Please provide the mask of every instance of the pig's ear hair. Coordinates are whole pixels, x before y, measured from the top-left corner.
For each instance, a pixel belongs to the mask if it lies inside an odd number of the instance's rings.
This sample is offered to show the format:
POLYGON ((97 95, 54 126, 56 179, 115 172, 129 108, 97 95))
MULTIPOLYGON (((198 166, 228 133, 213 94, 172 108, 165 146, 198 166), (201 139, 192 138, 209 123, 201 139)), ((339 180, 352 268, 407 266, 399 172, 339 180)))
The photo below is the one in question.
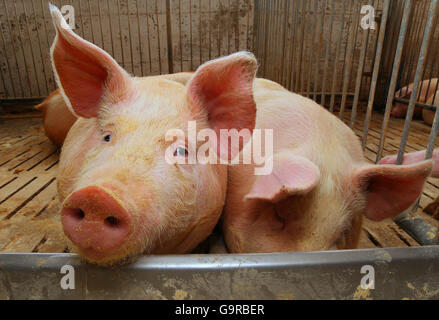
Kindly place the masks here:
MULTIPOLYGON (((216 132, 219 140, 219 134, 221 129, 236 129, 239 131, 243 129, 253 130, 256 122, 256 105, 253 95, 253 83, 257 69, 257 62, 253 54, 246 52, 239 52, 234 54, 211 61, 210 61, 199 67, 188 84, 187 91, 188 99, 194 114, 198 114, 207 112, 208 119, 210 127, 216 132)), ((222 152, 218 147, 218 152, 221 156, 222 152)), ((234 157, 234 155, 230 155, 229 158, 234 157)))
POLYGON ((396 165, 367 165, 356 169, 353 176, 354 186, 358 188, 364 193, 366 202, 365 214, 367 218, 376 221, 380 221, 397 215, 408 209, 417 199, 421 195, 425 181, 430 176, 433 165, 433 161, 429 160, 415 164, 398 166, 396 165))
POLYGON ((316 187, 320 179, 320 172, 318 167, 313 163, 307 159, 299 156, 295 156, 286 150, 275 155, 273 159, 273 170, 271 174, 258 176, 255 181, 250 192, 245 197, 245 199, 256 199, 276 203, 292 195, 303 195, 307 194, 316 187))
POLYGON ((100 48, 76 35, 70 28, 64 19, 61 13, 56 6, 49 4, 51 15, 56 31, 56 36, 51 49, 52 64, 58 85, 69 108, 75 115, 87 118, 96 117, 101 106, 105 104, 118 102, 126 94, 130 79, 129 75, 122 69, 112 57, 100 48))
MULTIPOLYGON (((402 165, 412 164, 416 163, 421 162, 425 159, 426 155, 426 151, 424 150, 425 151, 420 151, 412 153, 404 154, 403 161, 402 165)), ((439 178, 439 149, 433 151, 433 153, 432 158, 434 162, 433 169, 431 176, 431 177, 435 178, 439 178)), ((385 157, 381 160, 380 160, 379 164, 385 165, 396 164, 397 162, 397 155, 393 155, 385 157)))

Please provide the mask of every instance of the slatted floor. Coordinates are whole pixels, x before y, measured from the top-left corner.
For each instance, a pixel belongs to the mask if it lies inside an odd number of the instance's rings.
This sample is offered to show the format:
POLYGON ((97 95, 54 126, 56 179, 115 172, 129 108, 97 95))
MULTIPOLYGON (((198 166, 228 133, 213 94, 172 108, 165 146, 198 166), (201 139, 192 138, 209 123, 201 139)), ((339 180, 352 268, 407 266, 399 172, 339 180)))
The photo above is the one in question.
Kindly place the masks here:
MULTIPOLYGON (((0 251, 7 252, 68 252, 68 243, 62 231, 59 216, 59 205, 56 195, 56 178, 58 167, 59 152, 46 138, 43 131, 39 114, 28 114, 24 115, 6 115, 0 116, 0 251)), ((379 223, 365 221, 360 243, 361 248, 407 246, 415 246, 419 245, 412 237, 390 220, 379 223)), ((422 150, 426 147, 430 128, 419 121, 413 123, 408 145, 407 151, 422 150)), ((439 227, 439 221, 421 210, 439 195, 439 179, 430 179, 426 186, 421 201, 421 207, 417 214, 439 227)), ((373 162, 375 158, 381 125, 382 115, 374 113, 368 138, 368 144, 365 153, 367 159, 373 162)), ((385 148, 385 155, 397 153, 403 121, 398 119, 391 119, 388 137, 385 148)), ((358 119, 355 129, 356 133, 362 135, 363 119, 358 119)))

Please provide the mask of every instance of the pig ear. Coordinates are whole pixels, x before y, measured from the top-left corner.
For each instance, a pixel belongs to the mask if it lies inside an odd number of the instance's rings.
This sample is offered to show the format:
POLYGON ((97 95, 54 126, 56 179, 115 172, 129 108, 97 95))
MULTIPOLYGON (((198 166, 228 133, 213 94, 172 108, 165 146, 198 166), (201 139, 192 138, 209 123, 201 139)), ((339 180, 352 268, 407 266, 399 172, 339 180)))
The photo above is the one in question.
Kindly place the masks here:
POLYGON ((427 160, 416 164, 399 166, 395 165, 368 165, 357 169, 354 173, 354 185, 362 190, 366 197, 366 207, 365 214, 370 220, 378 221, 398 215, 411 206, 421 194, 425 182, 431 172, 433 164, 431 160, 427 160))
POLYGON ((257 199, 267 201, 274 203, 278 202, 292 195, 304 195, 312 191, 319 181, 320 176, 320 172, 317 166, 306 158, 295 156, 287 152, 277 153, 273 159, 273 170, 271 174, 257 177, 255 182, 252 187, 251 191, 245 197, 245 199, 257 199))
POLYGON ((112 57, 100 48, 76 35, 67 24, 58 8, 49 4, 53 22, 56 30, 56 36, 53 44, 51 48, 51 55, 53 67, 57 81, 59 87, 67 104, 73 113, 79 116, 87 118, 96 117, 99 109, 103 105, 107 103, 114 103, 120 100, 127 91, 127 88, 130 78, 126 72, 122 69, 112 57))
MULTIPOLYGON (((240 52, 208 62, 198 68, 188 85, 188 99, 194 114, 198 114, 204 110, 207 111, 209 124, 212 129, 214 129, 219 140, 221 129, 249 129, 251 133, 254 128, 256 119, 256 104, 253 97, 253 82, 257 69, 257 63, 255 58, 251 53, 245 52, 240 52)), ((220 155, 224 152, 217 148, 220 155)), ((230 159, 235 155, 230 155, 230 159)))
MULTIPOLYGON (((425 160, 426 154, 426 150, 412 153, 404 154, 403 161, 402 165, 412 164, 416 163, 421 162, 425 160)), ((434 162, 433 169, 431 176, 435 178, 439 178, 439 148, 438 150, 434 150, 433 153, 432 158, 434 162)), ((396 164, 397 162, 397 155, 391 155, 393 156, 388 156, 380 160, 379 164, 385 165, 392 164, 396 164)))

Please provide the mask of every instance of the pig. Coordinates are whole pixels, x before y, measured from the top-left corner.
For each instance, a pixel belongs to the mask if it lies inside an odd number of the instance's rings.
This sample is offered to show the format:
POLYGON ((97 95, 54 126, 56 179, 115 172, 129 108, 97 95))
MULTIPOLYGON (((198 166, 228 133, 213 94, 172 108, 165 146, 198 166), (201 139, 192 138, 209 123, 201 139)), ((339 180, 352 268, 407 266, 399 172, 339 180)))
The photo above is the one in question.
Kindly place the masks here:
POLYGON ((166 150, 171 147, 176 159, 188 158, 188 146, 185 140, 168 141, 165 137, 170 130, 178 129, 186 130, 188 121, 197 121, 197 130, 210 129, 216 131, 233 128, 253 130, 256 117, 256 109, 252 88, 258 64, 251 53, 241 52, 208 62, 198 68, 186 85, 162 77, 140 78, 132 77, 106 52, 75 34, 68 26, 57 7, 49 5, 56 34, 51 50, 51 58, 57 84, 68 107, 78 118, 68 133, 61 151, 57 181, 58 198, 62 204, 61 219, 63 230, 71 242, 72 250, 91 263, 106 266, 130 261, 140 254, 169 254, 188 253, 209 236, 219 219, 225 202, 227 182, 227 166, 220 164, 170 164, 165 159, 166 150))
MULTIPOLYGON (((34 107, 37 110, 42 111, 43 115, 43 123, 45 134, 54 145, 58 147, 61 147, 66 137, 68 132, 73 125, 77 118, 77 117, 68 107, 59 89, 58 89, 53 92, 41 103, 34 107)), ((174 74, 154 76, 153 77, 171 80, 185 85, 193 74, 189 72, 182 72, 174 74)))
MULTIPOLYGON (((425 103, 437 89, 438 79, 434 77, 433 79, 425 80, 421 82, 421 93, 417 102, 425 103)), ((406 117, 408 105, 403 103, 397 102, 395 101, 392 107, 390 115, 397 118, 402 118, 406 117)), ((413 83, 399 90, 395 93, 395 97, 407 99, 410 99, 413 89, 414 84, 413 83)), ((413 116, 416 118, 422 118, 422 111, 423 109, 419 107, 415 107, 414 114, 413 116)))
MULTIPOLYGON (((422 112, 422 117, 425 123, 426 123, 431 126, 433 124, 436 111, 425 109, 423 109, 422 112)), ((431 95, 426 103, 426 104, 435 106, 436 107, 438 106, 439 102, 439 91, 436 91, 435 93, 431 95)))
POLYGON ((58 88, 48 96, 42 103, 38 104, 35 108, 43 113, 43 124, 46 135, 53 144, 58 147, 61 147, 72 125, 73 125, 77 118, 68 108, 58 88))
MULTIPOLYGON (((222 228, 228 250, 233 253, 253 253, 327 250, 332 249, 352 249, 358 246, 363 215, 376 222, 400 214, 414 203, 421 193, 425 182, 432 170, 432 160, 402 166, 390 165, 371 165, 365 160, 359 140, 351 129, 336 117, 312 100, 293 93, 270 80, 256 79, 253 91, 257 108, 255 129, 273 130, 272 173, 256 176, 253 171, 257 164, 240 164, 229 166, 227 196, 222 221, 222 228)), ((247 151, 248 143, 241 152, 242 156, 247 151)))

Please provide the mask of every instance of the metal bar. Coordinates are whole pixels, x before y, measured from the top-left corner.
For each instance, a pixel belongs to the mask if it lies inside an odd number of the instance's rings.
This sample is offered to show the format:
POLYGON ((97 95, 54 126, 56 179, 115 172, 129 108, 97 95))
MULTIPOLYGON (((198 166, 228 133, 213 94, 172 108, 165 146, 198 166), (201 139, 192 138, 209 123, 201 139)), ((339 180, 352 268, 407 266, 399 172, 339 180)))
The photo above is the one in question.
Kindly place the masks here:
POLYGON ((163 74, 162 69, 161 53, 160 34, 160 29, 158 21, 159 21, 158 4, 158 0, 156 0, 155 3, 155 9, 157 28, 157 36, 158 52, 159 74, 163 74))
POLYGON ((327 39, 326 46, 325 59, 323 76, 322 80, 322 84, 321 105, 325 107, 325 102, 326 96, 324 93, 326 89, 326 80, 328 68, 329 60, 329 54, 332 48, 332 37, 334 22, 336 3, 335 1, 332 2, 331 11, 330 27, 329 32, 329 39, 327 39))
POLYGON ((313 91, 313 100, 317 102, 317 96, 316 92, 318 89, 317 85, 320 66, 321 53, 322 47, 324 28, 325 21, 327 0, 323 0, 322 6, 321 19, 321 26, 319 35, 318 48, 317 52, 316 53, 316 63, 314 80, 313 91))
MULTIPOLYGON (((144 68, 143 67, 143 63, 142 58, 143 60, 142 49, 142 40, 141 42, 142 37, 140 29, 140 22, 139 13, 138 2, 137 0, 135 1, 136 5, 136 9, 137 25, 138 28, 137 29, 139 40, 139 48, 140 64, 141 76, 145 76, 144 68)), ((98 6, 99 4, 101 2, 98 2, 98 6)), ((101 29, 102 31, 102 27, 101 25, 101 29)), ((103 38, 102 41, 103 43, 103 38)), ((100 11, 100 9, 98 10, 100 11)), ((100 14, 100 12, 98 13, 100 14)), ((102 20, 101 18, 100 20, 102 20)))
MULTIPOLYGON (((32 2, 32 8, 34 19, 34 24, 37 35, 38 42, 39 54, 42 62, 44 61, 44 55, 41 50, 41 44, 37 27, 37 19, 34 4, 34 2, 32 2)), ((45 94, 49 94, 48 82, 48 78, 47 77, 44 63, 42 63, 42 68, 43 73, 45 81, 44 83, 45 89, 45 94)), ((27 31, 29 39, 31 38, 29 28, 30 23, 27 19, 28 16, 24 2, 23 3, 23 9, 25 14, 27 27, 27 31)), ((41 96, 41 91, 40 94, 41 96)))
MULTIPOLYGON (((415 106, 418 107, 425 109, 434 111, 436 110, 436 106, 423 103, 419 102, 417 102, 416 101, 415 106)), ((407 104, 407 105, 411 102, 408 100, 403 98, 399 98, 395 97, 393 100, 400 103, 407 104)))
POLYGON ((372 76, 368 103, 364 125, 362 140, 362 145, 364 149, 366 147, 367 139, 368 132, 373 109, 376 90, 379 71, 380 68, 383 49, 383 44, 387 26, 387 20, 389 15, 390 5, 391 0, 385 0, 382 17, 380 25, 380 30, 378 38, 375 59, 372 76))
POLYGON ((408 108, 402 136, 401 141, 400 148, 398 154, 397 163, 400 164, 402 163, 410 126, 414 111, 415 103, 418 95, 418 91, 420 88, 420 84, 423 71, 425 67, 426 55, 428 51, 433 23, 434 17, 435 16, 438 2, 438 0, 431 0, 431 2, 425 30, 418 62, 415 77, 413 89, 408 108))
POLYGON ((436 105, 435 116, 430 134, 427 149, 426 155, 426 159, 431 159, 432 157, 435 145, 435 141, 436 141, 439 129, 439 102, 437 107, 436 105))
POLYGON ((284 24, 282 39, 282 47, 281 56, 282 54, 281 61, 282 61, 281 66, 281 77, 280 75, 281 84, 286 87, 286 82, 284 78, 285 76, 285 69, 286 69, 285 65, 286 61, 285 62, 286 56, 287 56, 285 51, 286 47, 287 37, 286 38, 288 22, 288 17, 290 6, 289 7, 290 1, 285 1, 284 14, 284 21, 283 26, 284 24))
MULTIPOLYGON (((343 2, 343 8, 340 28, 339 37, 336 49, 336 54, 334 60, 334 70, 332 82, 332 87, 331 92, 334 92, 336 87, 338 70, 339 58, 340 53, 341 49, 341 45, 345 19, 346 9, 346 2, 343 2)), ((335 99, 335 95, 333 94, 331 95, 330 108, 330 113, 334 112, 335 99)))
MULTIPOLYGON (((358 29, 358 27, 355 22, 359 19, 358 18, 360 10, 355 10, 355 4, 353 9, 357 12, 356 13, 352 21, 353 29, 351 33, 351 36, 348 41, 348 46, 346 54, 345 66, 345 70, 343 80, 343 87, 342 91, 347 92, 349 84, 352 65, 353 64, 350 64, 348 59, 351 59, 353 51, 356 32, 356 29, 358 29)), ((343 119, 343 116, 346 104, 347 99, 347 95, 343 93, 342 101, 339 113, 339 117, 343 119)))
POLYGON ((304 91, 305 82, 304 78, 305 78, 302 72, 303 61, 303 57, 305 52, 305 43, 304 39, 305 35, 305 31, 306 11, 306 5, 307 3, 309 7, 309 1, 303 0, 302 11, 301 18, 302 16, 302 26, 301 39, 300 43, 301 49, 299 67, 300 86, 300 92, 304 91))
POLYGON ((268 32, 269 28, 268 28, 270 20, 270 13, 269 15, 270 8, 268 3, 266 1, 265 14, 265 26, 264 30, 265 30, 264 34, 265 38, 264 45, 264 51, 263 70, 263 77, 266 77, 267 60, 268 42, 268 32))
MULTIPOLYGON (((313 63, 315 56, 315 52, 314 48, 315 42, 316 39, 318 34, 317 29, 317 22, 318 0, 314 0, 314 21, 313 25, 314 25, 312 38, 311 36, 310 41, 310 46, 309 51, 310 61, 308 65, 309 66, 309 70, 307 73, 308 77, 307 78, 307 92, 311 92, 311 85, 312 77, 313 63)), ((308 94, 307 97, 311 97, 311 94, 308 94)))
MULTIPOLYGON (((167 28, 167 32, 168 62, 168 70, 170 74, 174 73, 173 64, 173 51, 172 30, 171 8, 170 0, 166 0, 166 16, 167 28)), ((139 36, 140 38, 140 33, 139 36)))
MULTIPOLYGON (((422 27, 421 27, 423 19, 418 19, 419 23, 413 26, 413 22, 416 22, 415 18, 419 15, 421 16, 422 11, 425 9, 425 5, 426 1, 422 1, 422 3, 418 1, 418 2, 414 4, 414 13, 411 18, 409 22, 409 33, 406 39, 409 41, 409 45, 411 44, 410 41, 412 39, 417 39, 422 31, 422 27), (423 6, 423 9, 420 7, 423 6), (421 3, 421 5, 418 4, 421 3)), ((401 87, 410 83, 412 78, 411 73, 413 69, 413 66, 416 61, 416 50, 407 50, 407 57, 403 56, 404 65, 407 65, 407 59, 408 61, 408 67, 404 69, 401 73, 400 79, 404 79, 401 87)), ((406 89, 406 94, 401 96, 407 95, 408 87, 406 89)), ((415 43, 413 43, 413 48, 416 48, 415 43)))
POLYGON ((412 0, 405 0, 404 6, 403 17, 401 23, 400 32, 398 37, 398 41, 393 67, 391 79, 389 87, 388 95, 385 109, 385 113, 383 119, 383 123, 381 131, 380 140, 377 153, 376 164, 381 160, 387 131, 391 108, 393 103, 394 94, 396 87, 400 64, 406 35, 407 31, 408 22, 412 6, 412 0))
MULTIPOLYGON (((369 29, 367 29, 364 33, 364 37, 362 41, 362 47, 360 56, 359 61, 356 83, 354 99, 353 103, 351 116, 350 127, 353 128, 355 123, 356 118, 360 92, 365 63, 366 55, 368 46, 369 34, 369 29)), ((369 0, 369 5, 373 6, 373 0, 369 0)))
POLYGON ((292 16, 291 31, 291 43, 290 47, 288 63, 289 63, 288 68, 289 72, 287 74, 285 79, 289 89, 294 92, 296 91, 295 81, 297 77, 295 70, 297 47, 297 31, 298 21, 297 17, 298 7, 301 1, 294 1, 292 4, 292 16))

